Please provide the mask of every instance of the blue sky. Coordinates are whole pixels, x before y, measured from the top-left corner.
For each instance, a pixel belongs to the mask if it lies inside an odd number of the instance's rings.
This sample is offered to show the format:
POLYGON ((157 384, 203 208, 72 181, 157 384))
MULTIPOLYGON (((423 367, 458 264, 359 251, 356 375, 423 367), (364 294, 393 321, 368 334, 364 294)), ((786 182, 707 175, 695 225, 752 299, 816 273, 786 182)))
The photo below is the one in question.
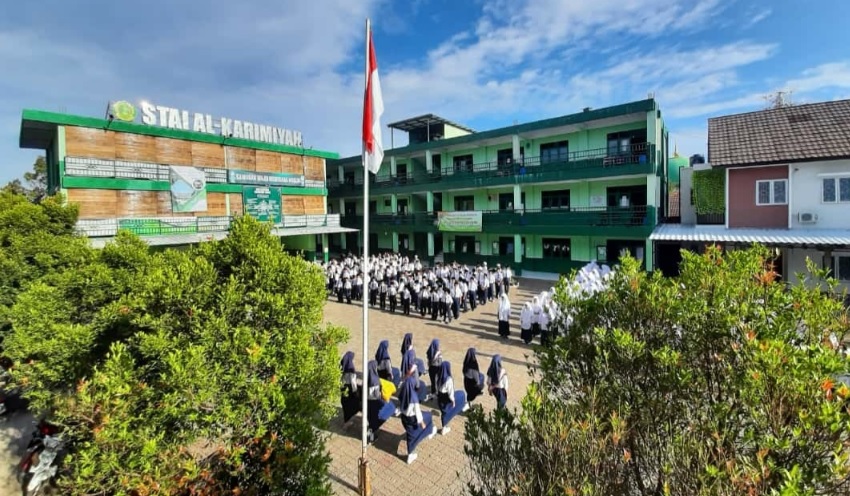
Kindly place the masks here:
MULTIPOLYGON (((383 123, 430 112, 481 130, 637 100, 654 91, 681 154, 704 153, 707 117, 764 108, 764 95, 777 90, 790 90, 795 103, 850 98, 850 56, 846 23, 850 16, 850 2, 819 0, 744 1, 740 0, 304 0, 148 0, 144 2, 43 0, 7 2, 0 23, 0 176, 2 183, 27 171, 38 152, 17 150, 21 109, 34 108, 102 117, 108 99, 148 102, 303 131, 305 145, 349 155, 358 153, 363 84, 364 18, 372 17, 386 109, 383 123)), ((396 132, 396 146, 405 142, 396 132)))

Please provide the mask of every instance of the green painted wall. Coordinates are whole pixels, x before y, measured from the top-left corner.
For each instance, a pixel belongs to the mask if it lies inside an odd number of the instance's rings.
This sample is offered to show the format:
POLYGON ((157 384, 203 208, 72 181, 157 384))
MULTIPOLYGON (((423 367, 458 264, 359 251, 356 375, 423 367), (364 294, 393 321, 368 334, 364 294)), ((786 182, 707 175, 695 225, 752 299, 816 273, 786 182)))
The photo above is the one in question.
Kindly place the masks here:
POLYGON ((316 242, 315 235, 298 235, 294 236, 285 236, 280 239, 286 249, 310 251, 316 251, 316 242))

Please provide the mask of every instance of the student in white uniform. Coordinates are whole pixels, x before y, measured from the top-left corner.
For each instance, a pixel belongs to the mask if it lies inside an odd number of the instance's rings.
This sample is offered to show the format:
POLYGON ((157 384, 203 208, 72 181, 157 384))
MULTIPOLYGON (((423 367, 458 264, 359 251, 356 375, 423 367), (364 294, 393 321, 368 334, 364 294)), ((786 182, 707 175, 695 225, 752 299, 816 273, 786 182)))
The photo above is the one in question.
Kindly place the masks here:
POLYGON ((459 413, 467 411, 469 408, 466 398, 466 394, 462 391, 456 391, 454 385, 450 363, 444 360, 441 364, 439 373, 437 377, 438 391, 438 403, 441 413, 441 419, 442 427, 441 434, 446 436, 450 431, 449 422, 459 413))
POLYGON ((499 298, 498 319, 498 333, 503 339, 507 339, 510 334, 510 324, 509 324, 511 313, 511 305, 506 293, 502 293, 499 298))
POLYGON ((497 402, 497 408, 505 408, 507 399, 508 381, 506 371, 502 368, 501 355, 497 354, 492 357, 491 363, 488 369, 487 376, 488 388, 491 395, 494 396, 497 402))

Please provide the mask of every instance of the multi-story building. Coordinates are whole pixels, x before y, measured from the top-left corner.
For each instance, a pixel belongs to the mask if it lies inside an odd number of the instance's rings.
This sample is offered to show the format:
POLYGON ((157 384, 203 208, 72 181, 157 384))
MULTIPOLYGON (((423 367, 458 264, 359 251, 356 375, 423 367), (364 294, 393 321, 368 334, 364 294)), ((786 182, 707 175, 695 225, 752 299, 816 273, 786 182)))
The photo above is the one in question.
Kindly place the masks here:
MULTIPOLYGON (((513 266, 524 274, 561 273, 592 260, 611 262, 626 250, 652 268, 652 246, 648 241, 665 197, 668 134, 654 98, 635 102, 486 131, 481 133, 431 114, 390 124, 390 129, 408 133, 408 145, 387 150, 380 172, 370 178, 370 246, 375 251, 410 252, 430 261, 500 264, 513 266)), ((342 226, 363 230, 363 168, 360 156, 328 161, 328 211, 342 213, 342 226)), ((362 233, 352 232, 330 236, 331 251, 360 251, 362 233)))
POLYGON ((683 191, 686 177, 693 175, 692 190, 698 205, 708 206, 705 211, 693 213, 690 198, 683 193, 681 224, 665 224, 658 226, 652 237, 658 244, 656 253, 673 256, 672 249, 710 243, 733 247, 758 243, 774 248, 777 254, 776 270, 790 280, 806 270, 806 260, 810 259, 820 266, 832 269, 834 276, 844 283, 850 282, 850 99, 780 108, 713 118, 708 120, 708 160, 711 170, 683 173, 683 191))
POLYGON ((120 101, 104 119, 32 110, 23 111, 19 146, 46 151, 49 194, 61 192, 67 201, 79 205, 78 230, 90 237, 94 246, 100 246, 114 237, 119 229, 135 232, 151 245, 182 245, 225 237, 233 217, 246 213, 274 224, 273 233, 282 237, 285 249, 303 251, 311 258, 328 246, 327 235, 350 230, 339 226, 339 215, 326 215, 325 160, 339 157, 333 153, 303 149, 299 132, 198 114, 142 103, 141 122, 136 122, 136 106, 120 101))

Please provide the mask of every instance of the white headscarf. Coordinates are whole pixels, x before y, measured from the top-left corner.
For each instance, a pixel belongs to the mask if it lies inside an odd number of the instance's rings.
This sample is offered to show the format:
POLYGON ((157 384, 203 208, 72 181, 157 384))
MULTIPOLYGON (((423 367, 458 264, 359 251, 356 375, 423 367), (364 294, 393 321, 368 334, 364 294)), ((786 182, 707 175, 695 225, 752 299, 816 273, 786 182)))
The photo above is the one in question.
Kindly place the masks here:
POLYGON ((532 306, 530 302, 526 302, 524 305, 520 315, 520 325, 522 329, 526 329, 530 328, 533 322, 533 313, 532 306))
POLYGON ((498 319, 502 321, 507 321, 510 319, 511 309, 510 303, 508 297, 505 293, 501 293, 500 298, 498 312, 498 319))

